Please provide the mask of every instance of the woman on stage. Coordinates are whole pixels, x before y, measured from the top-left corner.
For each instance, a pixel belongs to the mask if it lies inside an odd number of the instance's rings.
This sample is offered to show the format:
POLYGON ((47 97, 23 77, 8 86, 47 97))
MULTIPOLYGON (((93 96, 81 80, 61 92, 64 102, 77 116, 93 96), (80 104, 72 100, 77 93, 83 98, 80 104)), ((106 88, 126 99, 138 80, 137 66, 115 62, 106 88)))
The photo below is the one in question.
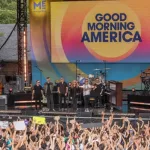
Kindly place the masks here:
POLYGON ((72 106, 73 104, 72 108, 73 106, 73 111, 76 111, 77 109, 77 102, 78 94, 80 93, 80 89, 76 81, 73 81, 71 85, 70 93, 70 97, 72 97, 72 106))

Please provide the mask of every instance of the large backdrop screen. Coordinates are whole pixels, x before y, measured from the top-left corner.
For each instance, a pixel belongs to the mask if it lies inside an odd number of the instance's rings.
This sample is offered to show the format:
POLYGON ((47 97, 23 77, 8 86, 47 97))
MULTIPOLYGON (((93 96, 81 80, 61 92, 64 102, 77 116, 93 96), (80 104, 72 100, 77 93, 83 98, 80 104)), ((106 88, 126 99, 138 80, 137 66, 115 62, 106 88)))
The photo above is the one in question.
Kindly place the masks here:
POLYGON ((150 12, 146 6, 146 4, 144 4, 140 1, 135 1, 135 3, 128 1, 123 0, 121 1, 82 1, 60 2, 50 2, 50 23, 51 49, 51 62, 75 62, 76 60, 80 60, 84 62, 100 62, 104 60, 108 62, 149 62, 150 50, 150 16, 150 12))
POLYGON ((32 69, 32 80, 34 85, 36 81, 40 79, 42 86, 46 80, 46 77, 50 77, 52 82, 61 78, 59 77, 64 77, 66 82, 70 82, 76 79, 76 75, 81 74, 81 80, 90 76, 88 75, 93 75, 97 78, 97 74, 103 71, 107 68, 107 80, 113 80, 123 82, 123 89, 130 89, 134 88, 139 89, 144 89, 144 87, 141 83, 141 71, 144 72, 150 71, 150 21, 150 0, 129 0, 107 1, 102 0, 98 1, 83 1, 65 2, 65 0, 60 2, 53 2, 57 0, 29 0, 30 18, 30 33, 31 35, 29 41, 31 51, 32 69), (77 60, 83 60, 80 62, 74 63, 77 60), (103 62, 102 60, 107 60, 103 62))

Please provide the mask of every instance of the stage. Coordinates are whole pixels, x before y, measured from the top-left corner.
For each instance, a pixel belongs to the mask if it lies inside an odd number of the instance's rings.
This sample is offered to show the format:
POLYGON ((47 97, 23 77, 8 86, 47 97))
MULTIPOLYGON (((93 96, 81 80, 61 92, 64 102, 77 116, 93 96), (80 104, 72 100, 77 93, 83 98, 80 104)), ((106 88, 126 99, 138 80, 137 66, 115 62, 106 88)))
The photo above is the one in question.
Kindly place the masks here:
MULTIPOLYGON (((78 107, 77 112, 73 111, 71 102, 67 103, 67 107, 66 110, 62 110, 62 108, 60 112, 58 96, 54 101, 54 105, 55 111, 49 111, 45 103, 43 103, 42 108, 42 110, 36 110, 35 107, 35 101, 31 100, 31 93, 13 93, 8 95, 4 95, 0 96, 1 102, 0 108, 1 107, 0 115, 5 115, 10 116, 8 115, 27 116, 43 116, 47 117, 60 116, 64 117, 68 116, 72 117, 76 116, 77 117, 87 117, 92 118, 97 117, 101 117, 101 113, 104 112, 109 116, 113 112, 118 119, 122 116, 127 116, 134 117, 138 116, 142 113, 145 113, 150 114, 149 110, 150 102, 149 100, 150 98, 149 96, 133 95, 131 95, 131 91, 123 91, 123 94, 122 107, 119 108, 114 105, 112 105, 113 107, 113 111, 111 108, 111 105, 107 105, 104 107, 100 108, 92 107, 92 103, 90 101, 89 104, 89 112, 85 112, 84 108, 84 104, 82 100, 78 102, 78 107)), ((141 91, 140 90, 137 94, 141 93, 141 91)))
MULTIPOLYGON (((122 117, 127 117, 131 120, 138 120, 140 116, 141 117, 146 121, 150 120, 150 116, 148 112, 144 113, 143 113, 139 111, 131 111, 131 109, 128 109, 129 105, 128 106, 129 101, 133 102, 133 99, 139 101, 137 100, 141 100, 142 102, 141 96, 135 95, 129 95, 127 99, 123 101, 123 105, 121 110, 117 109, 114 107, 113 111, 111 111, 110 107, 102 108, 92 108, 90 104, 89 107, 89 112, 84 112, 84 105, 78 104, 78 109, 76 112, 72 110, 71 105, 69 104, 67 109, 62 111, 59 110, 59 106, 58 103, 55 103, 55 111, 48 111, 45 104, 44 105, 42 110, 38 109, 37 111, 33 105, 33 104, 28 106, 28 107, 23 106, 19 108, 17 107, 15 107, 15 99, 16 100, 21 100, 22 98, 23 103, 20 104, 25 104, 24 99, 29 98, 30 98, 30 94, 27 94, 23 99, 22 95, 17 97, 13 95, 10 96, 9 94, 8 99, 8 105, 7 109, 1 109, 0 112, 0 116, 2 119, 3 120, 12 120, 20 118, 31 118, 34 116, 39 116, 44 117, 49 121, 54 121, 54 117, 56 116, 60 116, 61 119, 60 120, 61 123, 64 123, 68 117, 72 120, 75 116, 76 120, 77 120, 82 123, 97 123, 101 121, 102 113, 103 111, 105 114, 105 119, 108 119, 111 114, 113 113, 114 115, 114 119, 117 121, 121 120, 122 117), (9 99, 12 98, 14 99, 9 99), (14 104, 14 105, 10 105, 13 104, 14 104)), ((142 97, 146 99, 144 100, 145 102, 147 97, 142 97)), ((29 104, 29 99, 28 102, 29 104)))
MULTIPOLYGON (((70 112, 58 112, 60 111, 52 112, 48 112, 42 113, 41 111, 37 111, 33 109, 32 109, 21 110, 23 111, 16 110, 15 114, 14 112, 13 114, 14 110, 8 110, 9 113, 4 112, 6 111, 0 112, 1 121, 7 121, 5 120, 12 121, 22 119, 29 119, 34 117, 32 116, 37 116, 46 118, 46 121, 49 122, 54 122, 55 115, 56 116, 60 116, 60 120, 59 121, 60 123, 65 125, 66 123, 67 117, 70 121, 71 120, 75 118, 77 121, 78 122, 82 124, 86 124, 91 123, 89 124, 96 123, 100 123, 102 118, 102 114, 94 115, 94 112, 92 116, 87 115, 83 116, 82 117, 81 113, 85 114, 83 112, 76 112, 78 113, 70 112)), ((123 113, 115 111, 113 112, 114 116, 114 121, 121 124, 123 116, 124 117, 128 117, 130 121, 134 123, 137 119, 138 121, 141 116, 142 118, 142 120, 147 123, 150 119, 150 118, 149 114, 143 114, 127 113, 123 113)), ((104 119, 107 120, 108 120, 111 115, 108 110, 105 112, 105 116, 104 119)), ((100 108, 97 112, 102 111, 100 108)), ((82 111, 82 109, 80 110, 82 111)))

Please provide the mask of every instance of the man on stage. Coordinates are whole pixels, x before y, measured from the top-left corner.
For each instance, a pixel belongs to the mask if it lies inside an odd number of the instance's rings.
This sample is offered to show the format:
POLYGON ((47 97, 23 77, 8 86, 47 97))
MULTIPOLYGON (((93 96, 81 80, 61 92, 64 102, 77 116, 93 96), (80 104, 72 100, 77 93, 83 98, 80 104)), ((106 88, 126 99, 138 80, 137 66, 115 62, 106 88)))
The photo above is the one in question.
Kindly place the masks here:
POLYGON ((37 79, 36 84, 33 88, 32 95, 32 100, 35 100, 35 106, 37 111, 38 100, 39 102, 39 106, 41 110, 41 102, 43 94, 43 90, 41 84, 40 86, 40 81, 38 80, 37 79))
POLYGON ((47 107, 50 109, 48 110, 55 111, 54 108, 53 94, 52 92, 53 90, 53 84, 50 80, 50 77, 47 77, 47 81, 44 85, 44 92, 47 99, 47 107))
MULTIPOLYGON (((102 90, 104 90, 104 86, 102 82, 102 80, 101 82, 99 78, 96 78, 96 83, 97 87, 95 91, 96 93, 96 100, 98 104, 99 107, 103 107, 102 102, 102 96, 104 91, 102 90)), ((96 105, 96 107, 97 107, 97 106, 96 105)))
POLYGON ((67 110, 66 105, 66 97, 68 93, 68 87, 66 82, 64 82, 64 78, 62 78, 61 77, 60 82, 58 85, 59 101, 60 103, 60 110, 61 108, 63 112, 62 104, 62 100, 64 97, 64 109, 67 110))

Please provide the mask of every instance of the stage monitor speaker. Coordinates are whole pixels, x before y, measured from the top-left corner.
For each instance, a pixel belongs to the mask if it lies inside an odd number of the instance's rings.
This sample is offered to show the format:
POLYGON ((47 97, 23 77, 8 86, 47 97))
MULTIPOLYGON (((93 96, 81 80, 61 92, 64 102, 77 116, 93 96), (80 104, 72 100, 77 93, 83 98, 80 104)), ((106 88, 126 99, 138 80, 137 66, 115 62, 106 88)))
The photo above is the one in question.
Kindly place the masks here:
POLYGON ((38 111, 33 109, 34 110, 30 110, 26 109, 28 110, 22 111, 23 116, 24 115, 30 116, 34 116, 38 115, 38 111))
POLYGON ((92 117, 93 113, 94 112, 77 112, 77 117, 92 117))
POLYGON ((150 113, 139 113, 139 117, 146 118, 150 118, 150 113))
POLYGON ((0 106, 4 106, 7 105, 7 95, 0 95, 0 106))
POLYGON ((5 106, 0 106, 0 110, 7 110, 7 105, 3 105, 5 106))

